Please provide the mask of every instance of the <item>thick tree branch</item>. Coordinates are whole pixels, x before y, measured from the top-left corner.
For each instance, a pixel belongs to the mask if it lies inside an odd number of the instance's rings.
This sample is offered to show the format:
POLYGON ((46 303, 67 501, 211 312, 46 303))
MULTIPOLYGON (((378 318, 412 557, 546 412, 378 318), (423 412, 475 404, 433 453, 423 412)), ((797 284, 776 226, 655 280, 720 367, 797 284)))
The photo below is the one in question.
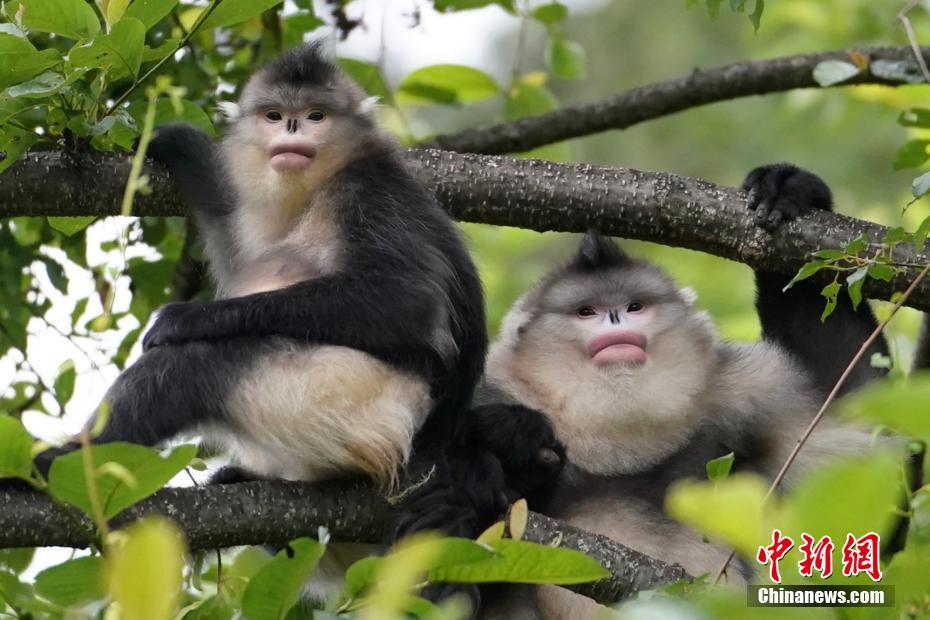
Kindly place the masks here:
MULTIPOLYGON (((527 151, 544 145, 614 129, 624 129, 638 123, 707 104, 749 96, 768 94, 802 88, 821 88, 813 78, 813 69, 824 60, 844 60, 852 63, 853 54, 874 61, 898 61, 913 62, 919 79, 920 74, 911 47, 901 47, 852 49, 737 63, 708 70, 696 69, 689 75, 624 91, 598 101, 563 108, 547 113, 489 127, 436 137, 426 146, 465 153, 501 154, 527 151)), ((856 76, 835 86, 869 84, 900 85, 911 80, 892 79, 872 65, 856 76)), ((925 58, 930 59, 930 46, 921 49, 925 58)))
MULTIPOLYGON (((335 541, 379 543, 386 539, 391 529, 392 507, 371 485, 358 481, 345 481, 314 484, 279 481, 263 481, 196 488, 167 488, 127 510, 114 520, 114 525, 121 525, 149 514, 161 514, 170 517, 185 532, 191 550, 198 550, 263 543, 280 544, 301 536, 317 536, 319 526, 326 526, 335 541)), ((559 539, 561 546, 581 550, 599 561, 612 573, 611 577, 595 583, 570 586, 575 591, 605 603, 616 602, 639 591, 690 578, 681 567, 650 558, 604 537, 587 532, 531 512, 525 536, 529 540, 546 543, 559 539)), ((70 515, 43 495, 27 489, 0 487, 0 548, 42 546, 86 547, 93 524, 76 510, 70 515)))
MULTIPOLYGON (((817 248, 837 248, 861 233, 877 244, 888 229, 880 225, 831 213, 818 213, 787 225, 772 236, 756 227, 746 211, 746 194, 740 190, 668 173, 584 165, 576 165, 425 150, 408 151, 408 160, 418 177, 431 188, 454 217, 464 221, 515 226, 541 231, 552 230, 581 232, 593 227, 608 235, 646 240, 706 252, 747 264, 753 268, 794 274, 817 248)), ((116 215, 130 163, 125 155, 89 153, 78 157, 57 152, 32 152, 0 176, 0 217, 23 215, 116 215)), ((137 215, 183 215, 184 209, 164 170, 150 170, 152 194, 139 197, 134 211, 137 215)), ((913 267, 890 283, 868 280, 864 290, 869 297, 887 299, 896 291, 902 291, 918 271, 913 267)), ((930 261, 930 251, 915 253, 908 247, 897 248, 896 262, 914 264, 930 261)), ((915 291, 907 305, 930 311, 930 283, 924 282, 915 291)))

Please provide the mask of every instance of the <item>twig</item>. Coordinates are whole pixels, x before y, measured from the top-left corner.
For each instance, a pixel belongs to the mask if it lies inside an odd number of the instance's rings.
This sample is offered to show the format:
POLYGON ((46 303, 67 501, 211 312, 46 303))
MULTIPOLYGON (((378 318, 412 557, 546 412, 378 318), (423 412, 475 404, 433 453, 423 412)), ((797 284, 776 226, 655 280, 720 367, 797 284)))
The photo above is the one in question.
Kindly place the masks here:
MULTIPOLYGON (((602 99, 486 127, 437 136, 423 146, 468 153, 498 154, 523 152, 561 141, 611 130, 624 129, 640 123, 704 105, 743 97, 781 92, 802 88, 823 88, 813 78, 813 69, 824 60, 848 60, 852 54, 865 55, 871 60, 908 60, 915 52, 922 61, 924 55, 930 55, 930 49, 903 47, 857 48, 736 63, 719 67, 694 71, 688 75, 619 92, 602 99)), ((901 80, 893 80, 864 70, 852 77, 829 88, 863 84, 902 85, 901 80)))
MULTIPOLYGON (((887 317, 880 322, 856 353, 816 414, 807 427, 771 484, 763 500, 764 502, 773 494, 784 478, 802 448, 824 415, 827 409, 833 402, 848 378, 865 354, 868 349, 883 331, 887 324, 895 315, 911 294, 930 271, 930 262, 924 268, 915 278, 907 289, 895 303, 887 317)), ((735 551, 732 551, 718 572, 714 580, 714 584, 719 582, 735 555, 735 551)))
POLYGON ((917 62, 926 81, 930 84, 930 72, 921 52, 920 46, 908 15, 911 10, 919 4, 920 0, 911 0, 901 9, 896 18, 902 23, 917 62))

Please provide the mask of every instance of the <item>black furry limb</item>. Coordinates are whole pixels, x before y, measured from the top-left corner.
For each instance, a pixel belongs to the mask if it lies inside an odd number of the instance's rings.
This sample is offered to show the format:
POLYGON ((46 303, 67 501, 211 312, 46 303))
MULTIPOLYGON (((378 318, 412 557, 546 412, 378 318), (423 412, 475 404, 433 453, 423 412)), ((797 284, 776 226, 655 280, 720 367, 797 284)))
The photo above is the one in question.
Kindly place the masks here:
MULTIPOLYGON (((497 156, 466 155, 434 150, 411 150, 406 157, 419 179, 435 191, 442 205, 458 220, 520 227, 540 231, 584 232, 592 227, 607 235, 639 239, 706 252, 743 263, 754 269, 789 274, 795 273, 817 249, 837 248, 861 234, 877 244, 889 229, 877 224, 827 212, 811 214, 769 233, 757 227, 747 206, 747 194, 741 190, 674 174, 579 164, 562 164, 497 156)), ((58 151, 29 153, 0 176, 0 217, 117 215, 130 165, 129 156, 103 153, 74 155, 58 151)), ((149 171, 152 194, 137 197, 134 214, 142 216, 180 216, 186 214, 166 171, 153 166, 149 171)), ((864 288, 866 296, 885 300, 911 282, 919 269, 911 266, 890 282, 869 279, 864 288)), ((895 250, 896 262, 918 266, 930 261, 930 246, 916 253, 906 243, 895 250)), ((906 305, 926 311, 930 310, 930 279, 918 285, 906 305)), ((812 279, 829 277, 824 270, 812 279)))
MULTIPOLYGON (((333 540, 376 543, 388 538, 393 512, 390 503, 370 485, 359 481, 344 481, 313 484, 279 481, 261 481, 191 488, 166 488, 120 514, 112 523, 118 527, 152 513, 170 517, 185 533, 192 551, 264 543, 283 544, 299 536, 317 536, 321 526, 327 528, 333 540)), ((595 558, 611 572, 611 577, 594 583, 571 586, 572 590, 603 603, 618 602, 642 590, 690 578, 682 568, 653 559, 602 536, 590 533, 534 513, 530 513, 524 539, 548 544, 558 540, 562 547, 577 549, 595 558)), ((79 512, 55 504, 45 495, 22 488, 0 488, 0 548, 48 546, 85 547, 91 543, 93 524, 79 512)))

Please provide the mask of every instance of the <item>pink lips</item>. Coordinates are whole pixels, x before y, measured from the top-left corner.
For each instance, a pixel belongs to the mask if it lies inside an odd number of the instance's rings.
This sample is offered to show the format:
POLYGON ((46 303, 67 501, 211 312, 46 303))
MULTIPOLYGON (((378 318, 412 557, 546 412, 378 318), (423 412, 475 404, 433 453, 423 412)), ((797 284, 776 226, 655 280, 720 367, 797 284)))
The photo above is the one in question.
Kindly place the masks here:
POLYGON ((311 163, 316 154, 316 149, 311 144, 295 142, 293 143, 280 143, 273 146, 269 151, 270 161, 272 168, 277 171, 281 171, 299 169, 308 167, 311 163))
POLYGON ((647 341, 645 336, 638 332, 627 330, 618 330, 599 336, 590 342, 588 349, 592 360, 596 365, 601 366, 620 361, 635 364, 643 364, 646 360, 646 347, 647 341))

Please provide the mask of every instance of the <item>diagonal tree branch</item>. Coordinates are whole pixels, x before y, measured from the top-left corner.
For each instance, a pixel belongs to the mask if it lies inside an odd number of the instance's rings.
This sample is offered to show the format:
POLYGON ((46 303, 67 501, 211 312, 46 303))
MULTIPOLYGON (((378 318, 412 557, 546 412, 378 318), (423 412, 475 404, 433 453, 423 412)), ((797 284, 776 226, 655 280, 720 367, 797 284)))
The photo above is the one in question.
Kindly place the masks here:
MULTIPOLYGON (((608 235, 639 239, 706 252, 743 263, 755 269, 794 274, 818 248, 837 248, 860 234, 878 244, 888 230, 884 226, 831 213, 816 213, 782 227, 775 235, 756 228, 746 209, 746 194, 740 190, 663 172, 645 172, 629 169, 463 154, 429 150, 410 150, 407 159, 415 174, 434 191, 453 217, 464 221, 521 227, 541 231, 552 230, 582 232, 593 227, 608 235)), ((116 215, 130 163, 128 156, 93 152, 76 156, 55 151, 30 153, 0 176, 0 217, 24 215, 41 216, 116 215)), ((138 215, 181 215, 185 212, 165 170, 150 169, 152 193, 138 198, 133 212, 138 215)), ((869 279, 863 291, 872 298, 887 299, 896 291, 902 291, 920 270, 912 267, 889 283, 869 279)), ((930 261, 930 247, 917 254, 909 247, 898 246, 894 260, 903 264, 922 264, 930 261)), ((924 281, 914 292, 907 305, 930 311, 930 283, 924 281)))
MULTIPOLYGON (((896 47, 852 49, 737 63, 708 70, 696 69, 689 75, 624 91, 598 101, 562 108, 543 114, 479 129, 473 129, 437 137, 424 146, 465 153, 501 154, 521 152, 565 140, 616 129, 623 129, 642 122, 703 105, 754 95, 768 94, 802 88, 821 88, 813 78, 813 70, 821 62, 827 60, 842 60, 853 63, 854 55, 874 61, 915 61, 914 53, 909 46, 896 47)), ((872 65, 857 75, 835 86, 874 84, 895 86, 912 82, 886 77, 872 65)), ((921 48, 924 57, 930 59, 930 47, 921 48)), ((923 80, 915 63, 917 79, 923 80)))
MULTIPOLYGON (((335 541, 379 543, 388 538, 392 521, 392 507, 371 485, 362 481, 338 481, 314 484, 280 481, 263 481, 195 488, 165 488, 125 511, 113 521, 117 527, 153 513, 169 516, 185 533, 191 550, 198 550, 255 544, 282 544, 301 536, 317 536, 319 527, 326 526, 335 541)), ((616 602, 641 591, 691 577, 680 567, 651 558, 602 536, 590 533, 531 512, 524 539, 548 544, 559 539, 561 546, 583 551, 603 564, 611 573, 611 577, 594 583, 571 586, 573 590, 604 603, 616 602)), ((74 509, 70 515, 44 495, 25 488, 0 486, 0 548, 43 546, 86 547, 90 542, 91 521, 74 509)))

